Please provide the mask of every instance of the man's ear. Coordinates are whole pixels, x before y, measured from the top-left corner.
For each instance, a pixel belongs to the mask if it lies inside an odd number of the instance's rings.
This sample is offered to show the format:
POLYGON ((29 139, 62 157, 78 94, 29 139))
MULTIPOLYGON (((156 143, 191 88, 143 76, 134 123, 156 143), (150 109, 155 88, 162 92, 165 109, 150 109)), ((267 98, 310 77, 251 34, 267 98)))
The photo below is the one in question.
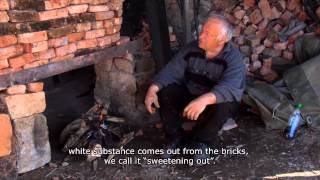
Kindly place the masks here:
POLYGON ((222 45, 226 43, 227 41, 227 36, 224 34, 219 34, 217 37, 217 41, 218 45, 222 45))

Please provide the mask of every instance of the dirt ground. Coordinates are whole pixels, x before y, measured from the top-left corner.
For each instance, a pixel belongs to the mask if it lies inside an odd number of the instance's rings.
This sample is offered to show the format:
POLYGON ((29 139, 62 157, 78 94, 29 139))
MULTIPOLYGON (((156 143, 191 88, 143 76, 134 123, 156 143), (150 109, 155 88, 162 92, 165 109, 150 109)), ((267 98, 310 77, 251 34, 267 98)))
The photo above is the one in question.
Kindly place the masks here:
MULTIPOLYGON (((201 167, 185 165, 149 165, 145 163, 137 165, 119 165, 121 164, 109 165, 105 164, 103 158, 99 160, 97 171, 93 171, 92 163, 86 162, 82 156, 70 155, 63 153, 57 142, 57 137, 64 126, 92 106, 92 94, 86 97, 76 98, 77 93, 86 91, 89 86, 78 86, 77 83, 89 82, 91 81, 86 75, 87 81, 82 80, 79 82, 79 74, 70 75, 78 78, 69 79, 67 80, 74 83, 66 83, 69 85, 59 85, 46 89, 49 91, 47 98, 48 105, 46 115, 48 119, 50 138, 52 150, 52 159, 51 164, 27 173, 19 175, 19 179, 24 180, 52 179, 56 180, 61 179, 98 179, 121 179, 129 180, 133 179, 150 180, 180 179, 184 180, 195 179, 199 179, 203 180, 210 179, 306 179, 320 179, 320 152, 319 133, 308 128, 303 128, 299 129, 298 137, 291 141, 289 141, 283 138, 282 131, 270 131, 265 129, 263 124, 259 117, 249 114, 243 114, 237 122, 239 127, 222 134, 221 148, 234 148, 239 147, 245 149, 248 155, 214 155, 214 164, 206 165, 201 167), (58 106, 56 105, 67 102, 68 105, 58 106), (70 87, 73 84, 74 88, 70 87)), ((125 148, 141 149, 162 148, 167 142, 161 129, 158 129, 153 126, 149 126, 141 129, 143 133, 140 136, 136 136, 125 148)), ((160 155, 143 155, 144 157, 157 159, 160 155)), ((118 155, 114 159, 120 159, 125 157, 118 155)))

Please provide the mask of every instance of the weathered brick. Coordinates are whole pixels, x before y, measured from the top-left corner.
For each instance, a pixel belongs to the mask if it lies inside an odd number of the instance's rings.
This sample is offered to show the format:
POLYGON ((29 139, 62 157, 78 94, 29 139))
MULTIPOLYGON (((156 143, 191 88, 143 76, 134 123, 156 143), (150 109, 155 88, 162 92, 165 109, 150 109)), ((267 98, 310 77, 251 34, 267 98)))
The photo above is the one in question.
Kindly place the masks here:
POLYGON ((12 22, 24 22, 33 21, 37 21, 39 20, 39 16, 37 12, 38 11, 30 10, 11 10, 10 12, 9 10, 9 15, 11 23, 12 22))
POLYGON ((57 48, 55 49, 56 55, 57 57, 61 56, 59 57, 74 53, 75 51, 76 53, 77 47, 75 43, 73 43, 71 44, 57 48))
POLYGON ((73 5, 68 7, 69 14, 77 14, 86 12, 88 8, 88 5, 87 4, 83 4, 81 5, 73 5))
POLYGON ((91 29, 95 30, 96 29, 100 29, 104 28, 104 24, 103 21, 96 21, 91 24, 91 29))
POLYGON ((90 3, 90 4, 95 5, 104 4, 110 1, 111 0, 91 0, 90 3))
POLYGON ((98 45, 101 47, 103 47, 111 44, 112 43, 111 36, 104 36, 106 37, 98 38, 97 37, 98 45))
POLYGON ((38 31, 40 32, 36 32, 20 34, 18 36, 18 42, 21 43, 31 43, 35 42, 46 41, 48 39, 47 32, 45 31, 38 31))
POLYGON ((12 144, 11 139, 12 141, 12 127, 9 115, 5 114, 0 114, 0 157, 6 156, 10 154, 12 150, 11 148, 12 144))
POLYGON ((9 67, 9 64, 7 59, 1 59, 0 62, 0 69, 4 69, 9 67))
POLYGON ((242 10, 235 11, 234 14, 235 17, 240 20, 243 18, 246 13, 246 11, 245 11, 241 9, 242 10))
POLYGON ((3 35, 5 36, 0 36, 0 48, 6 47, 12 45, 16 44, 17 43, 17 39, 15 35, 3 35))
POLYGON ((40 0, 10 0, 10 9, 21 10, 34 10, 41 11, 45 10, 45 4, 43 0, 39 1, 40 0))
POLYGON ((49 62, 49 60, 47 59, 42 59, 44 60, 40 60, 29 63, 24 65, 23 68, 24 69, 26 69, 38 67, 42 65, 48 64, 49 62))
POLYGON ((113 20, 113 24, 116 25, 121 25, 122 23, 122 19, 123 21, 122 17, 116 17, 111 20, 113 20))
POLYGON ((9 21, 9 17, 6 11, 0 11, 0 23, 4 23, 9 21))
POLYGON ((103 29, 97 29, 99 30, 94 30, 85 32, 85 39, 93 39, 97 38, 102 37, 105 35, 105 30, 103 29))
POLYGON ((13 68, 15 68, 13 69, 19 68, 26 64, 30 62, 33 62, 35 58, 34 57, 32 53, 28 53, 14 58, 8 59, 9 65, 9 66, 13 68))
POLYGON ((247 7, 253 7, 255 4, 255 0, 244 0, 244 5, 247 7))
POLYGON ((7 87, 6 93, 10 95, 19 94, 25 94, 26 92, 26 85, 14 85, 12 86, 8 88, 7 87))
POLYGON ((253 11, 250 15, 250 19, 253 24, 258 24, 263 18, 259 9, 257 9, 253 11))
POLYGON ((69 54, 65 56, 61 56, 51 59, 50 58, 50 62, 54 62, 61 61, 73 58, 74 56, 74 54, 69 54))
POLYGON ((66 17, 68 17, 68 9, 66 8, 61 8, 63 9, 58 9, 46 11, 39 12, 39 19, 40 21, 44 21, 48 20, 61 18, 66 17))
POLYGON ((316 10, 316 14, 319 19, 320 19, 320 5, 316 10))
POLYGON ((236 28, 235 28, 233 33, 233 37, 239 37, 241 34, 241 30, 242 30, 241 26, 236 26, 236 28))
POLYGON ((31 93, 35 93, 43 91, 44 83, 42 82, 35 82, 33 83, 28 83, 27 86, 27 91, 31 93))
POLYGON ((48 49, 48 41, 40 41, 42 42, 38 42, 23 44, 25 52, 34 53, 46 50, 48 49))
POLYGON ((40 113, 44 111, 46 106, 45 100, 45 96, 44 92, 37 92, 39 93, 34 93, 14 95, 9 96, 5 97, 5 101, 7 105, 8 110, 11 117, 13 119, 21 118, 33 115, 33 114, 40 113))
POLYGON ((117 10, 114 10, 116 18, 117 17, 121 17, 123 13, 123 10, 121 9, 117 10))
POLYGON ((287 24, 291 22, 290 21, 293 16, 293 14, 289 11, 285 11, 281 16, 280 18, 283 22, 287 24))
POLYGON ((103 21, 104 23, 104 28, 112 28, 113 26, 113 21, 111 20, 105 20, 103 21))
POLYGON ((288 42, 277 42, 279 43, 274 43, 273 47, 275 48, 273 49, 280 50, 285 50, 287 48, 288 42))
POLYGON ((68 5, 69 1, 70 0, 47 0, 43 2, 46 4, 45 5, 45 9, 48 10, 56 9, 66 7, 68 5))
POLYGON ((79 32, 77 33, 72 33, 67 35, 69 43, 70 42, 71 43, 82 40, 84 38, 85 32, 79 32))
POLYGON ((288 60, 292 60, 294 55, 293 54, 292 52, 285 50, 284 52, 283 50, 282 57, 288 60))
POLYGON ((260 54, 264 51, 265 47, 264 45, 259 45, 253 48, 253 53, 256 54, 260 54))
POLYGON ((68 37, 66 36, 63 37, 51 39, 49 39, 48 43, 49 47, 57 47, 64 46, 68 44, 68 37))
POLYGON ((77 42, 77 49, 81 49, 92 48, 96 47, 98 44, 98 43, 97 39, 87 39, 89 40, 84 40, 77 42))
POLYGON ((3 48, 0 48, 0 55, 1 59, 7 59, 11 57, 13 57, 19 55, 23 53, 23 47, 20 45, 14 45, 12 46, 7 47, 3 48))
POLYGON ((89 22, 85 22, 87 23, 81 23, 76 25, 76 31, 79 32, 87 31, 91 30, 91 23, 89 22))
POLYGON ((106 11, 104 12, 96 12, 95 14, 96 20, 101 20, 110 19, 114 17, 114 12, 112 11, 106 11))
POLYGON ((8 0, 1 0, 0 3, 0 10, 9 10, 9 5, 8 0))
POLYGON ((35 59, 38 60, 50 59, 55 57, 56 56, 55 54, 55 50, 52 48, 44 51, 43 51, 35 53, 34 54, 35 59))
POLYGON ((99 5, 95 6, 91 5, 89 7, 89 12, 98 12, 109 11, 109 6, 105 5, 99 5))
POLYGON ((273 7, 272 10, 272 19, 277 19, 281 17, 281 12, 279 12, 279 10, 275 7, 273 7))
POLYGON ((89 3, 93 0, 70 0, 70 4, 84 4, 89 3))
POLYGON ((9 73, 13 71, 12 68, 4 68, 6 69, 1 69, 0 71, 0 75, 8 74, 9 73))
POLYGON ((121 36, 120 38, 116 43, 116 45, 120 45, 127 44, 129 41, 130 43, 130 37, 126 36, 121 36))
POLYGON ((261 39, 256 37, 257 36, 251 36, 247 37, 247 39, 248 45, 249 43, 251 47, 256 47, 254 46, 260 45, 261 39))
POLYGON ((60 37, 65 36, 74 32, 75 30, 75 26, 73 25, 67 25, 69 26, 65 26, 60 28, 56 28, 49 31, 48 30, 48 34, 49 38, 56 38, 60 37))
POLYGON ((269 21, 268 19, 264 19, 259 23, 258 28, 259 30, 266 29, 267 25, 268 25, 269 21))
POLYGON ((112 34, 111 39, 113 43, 119 41, 120 39, 120 33, 117 33, 113 35, 112 34))
POLYGON ((272 17, 272 11, 268 0, 260 0, 259 5, 259 7, 261 11, 263 17, 269 19, 273 18, 272 17))

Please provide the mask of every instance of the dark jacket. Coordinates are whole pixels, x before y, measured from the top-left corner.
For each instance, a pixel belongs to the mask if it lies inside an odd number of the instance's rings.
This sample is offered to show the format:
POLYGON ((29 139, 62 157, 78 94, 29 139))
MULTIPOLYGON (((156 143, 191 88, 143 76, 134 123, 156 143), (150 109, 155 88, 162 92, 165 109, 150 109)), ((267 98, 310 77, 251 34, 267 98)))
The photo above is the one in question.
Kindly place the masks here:
POLYGON ((213 92, 217 99, 217 103, 240 101, 242 97, 245 86, 245 65, 243 56, 229 41, 218 55, 218 56, 213 59, 207 59, 204 50, 200 49, 197 42, 192 42, 184 48, 159 72, 154 79, 153 83, 157 85, 161 88, 173 83, 186 85, 191 93, 195 95, 200 95, 209 92, 213 92))

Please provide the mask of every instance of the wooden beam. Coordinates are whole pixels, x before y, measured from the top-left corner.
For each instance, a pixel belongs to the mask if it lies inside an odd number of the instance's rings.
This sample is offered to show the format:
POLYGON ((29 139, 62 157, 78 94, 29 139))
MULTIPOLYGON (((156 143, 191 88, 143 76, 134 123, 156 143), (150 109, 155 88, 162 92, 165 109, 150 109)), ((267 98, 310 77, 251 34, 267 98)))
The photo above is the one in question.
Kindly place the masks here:
POLYGON ((0 75, 0 89, 4 89, 11 85, 18 84, 24 84, 36 81, 69 71, 91 65, 99 62, 104 60, 122 56, 126 53, 132 53, 137 51, 141 49, 141 40, 131 41, 124 45, 114 46, 105 48, 101 50, 88 54, 76 57, 62 61, 56 62, 51 63, 37 67, 23 70, 2 75, 0 75))

